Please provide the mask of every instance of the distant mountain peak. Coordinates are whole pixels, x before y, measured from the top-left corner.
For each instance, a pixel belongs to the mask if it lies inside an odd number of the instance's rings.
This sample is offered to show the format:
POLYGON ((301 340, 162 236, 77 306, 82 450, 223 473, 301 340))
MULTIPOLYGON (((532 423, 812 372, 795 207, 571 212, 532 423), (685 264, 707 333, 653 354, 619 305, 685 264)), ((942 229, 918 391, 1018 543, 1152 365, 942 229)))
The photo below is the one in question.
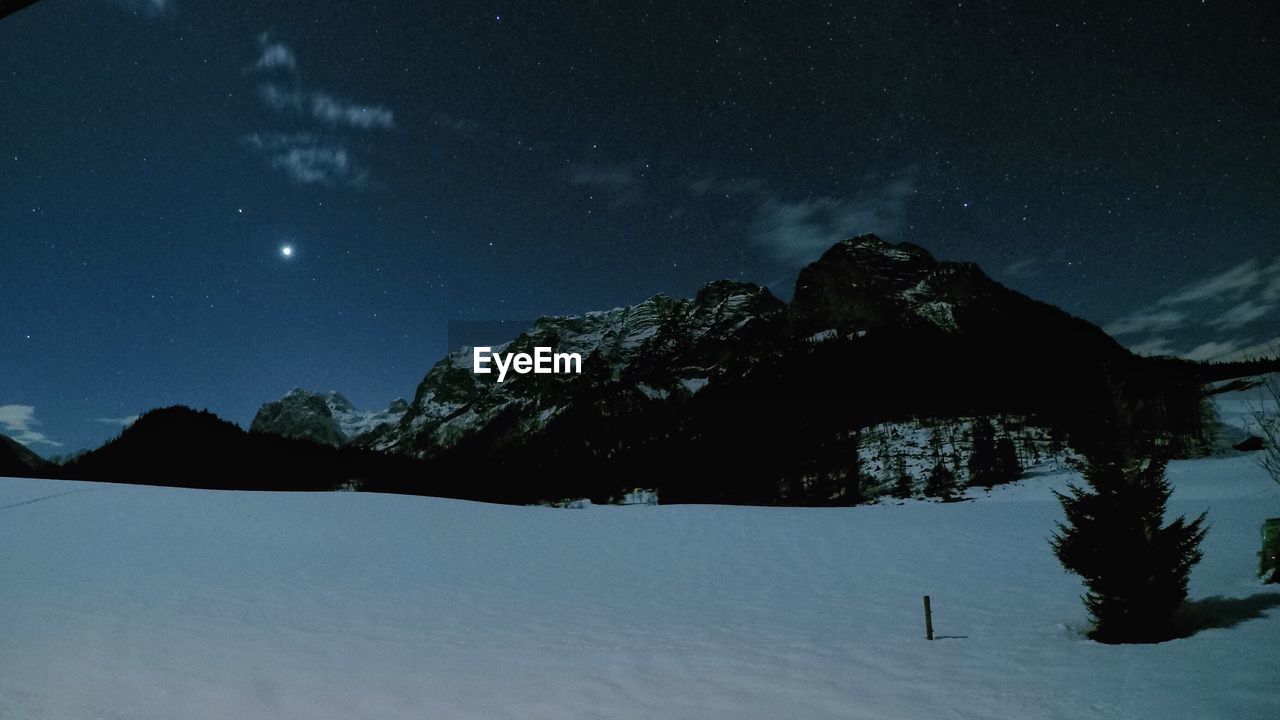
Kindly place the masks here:
POLYGON ((823 256, 848 252, 871 254, 877 254, 894 261, 902 262, 910 261, 937 262, 931 253, 921 246, 909 242, 893 243, 887 241, 874 234, 865 234, 851 237, 834 245, 825 252, 823 256))
POLYGON ((407 403, 402 399, 395 400, 388 409, 380 412, 360 411, 344 396, 336 391, 318 393, 294 387, 279 400, 263 404, 250 425, 250 431, 303 439, 334 446, 341 446, 367 435, 381 431, 399 422, 407 409, 407 403))

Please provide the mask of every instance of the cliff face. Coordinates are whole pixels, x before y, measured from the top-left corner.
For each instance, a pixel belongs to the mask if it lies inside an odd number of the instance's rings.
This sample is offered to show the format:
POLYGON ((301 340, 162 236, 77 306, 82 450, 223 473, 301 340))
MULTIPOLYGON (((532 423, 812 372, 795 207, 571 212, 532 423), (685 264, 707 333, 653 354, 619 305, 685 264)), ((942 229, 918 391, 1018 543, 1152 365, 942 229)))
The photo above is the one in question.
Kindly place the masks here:
POLYGON ((505 381, 471 372, 473 358, 470 347, 459 349, 442 359, 427 373, 400 425, 376 438, 374 447, 432 457, 467 436, 484 430, 497 420, 516 417, 515 428, 523 436, 537 433, 568 408, 608 393, 619 407, 656 401, 677 400, 691 396, 716 377, 750 356, 752 337, 772 335, 782 317, 783 304, 764 289, 751 284, 722 281, 707 285, 693 300, 675 299, 660 295, 634 306, 576 316, 540 318, 533 329, 498 349, 505 352, 531 352, 534 347, 552 347, 558 352, 579 353, 583 359, 583 374, 566 375, 509 375, 505 381))

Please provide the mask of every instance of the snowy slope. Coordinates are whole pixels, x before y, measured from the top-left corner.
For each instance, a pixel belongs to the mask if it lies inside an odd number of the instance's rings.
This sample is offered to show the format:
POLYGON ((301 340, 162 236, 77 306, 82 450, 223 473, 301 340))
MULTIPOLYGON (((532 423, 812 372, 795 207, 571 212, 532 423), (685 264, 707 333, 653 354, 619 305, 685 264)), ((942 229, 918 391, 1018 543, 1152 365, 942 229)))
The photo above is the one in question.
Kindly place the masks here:
POLYGON ((964 504, 907 503, 831 509, 688 506, 657 507, 521 508, 397 496, 222 492, 0 479, 0 717, 9 718, 785 718, 1272 718, 1280 716, 1274 681, 1280 674, 1280 596, 1253 579, 1259 522, 1280 512, 1280 492, 1244 457, 1174 463, 1175 512, 1212 512, 1205 559, 1193 575, 1192 595, 1244 599, 1264 616, 1157 646, 1106 647, 1084 640, 1079 582, 1061 571, 1044 543, 1059 512, 1048 491, 1068 476, 1042 476, 964 504), (920 595, 933 595, 939 641, 922 640, 920 595))

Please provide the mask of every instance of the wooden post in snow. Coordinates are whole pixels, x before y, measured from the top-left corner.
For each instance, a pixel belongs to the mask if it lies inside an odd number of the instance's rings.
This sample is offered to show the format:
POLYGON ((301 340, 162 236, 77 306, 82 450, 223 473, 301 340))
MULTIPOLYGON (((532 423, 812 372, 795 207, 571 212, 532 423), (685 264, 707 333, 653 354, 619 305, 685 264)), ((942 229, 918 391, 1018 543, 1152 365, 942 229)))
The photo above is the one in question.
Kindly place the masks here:
POLYGON ((927 640, 933 641, 934 637, 932 621, 930 596, 926 595, 923 598, 925 619, 926 635, 927 640))

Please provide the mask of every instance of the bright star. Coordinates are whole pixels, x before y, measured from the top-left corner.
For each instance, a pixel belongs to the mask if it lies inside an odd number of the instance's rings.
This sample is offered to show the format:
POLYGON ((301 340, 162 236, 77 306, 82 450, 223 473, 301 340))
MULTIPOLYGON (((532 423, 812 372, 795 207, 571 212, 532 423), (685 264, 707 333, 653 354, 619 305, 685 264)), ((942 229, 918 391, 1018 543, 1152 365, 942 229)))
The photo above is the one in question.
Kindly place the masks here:
POLYGON ((294 249, 292 245, 287 244, 281 247, 280 252, 283 257, 288 258, 292 257, 294 253, 294 249))

